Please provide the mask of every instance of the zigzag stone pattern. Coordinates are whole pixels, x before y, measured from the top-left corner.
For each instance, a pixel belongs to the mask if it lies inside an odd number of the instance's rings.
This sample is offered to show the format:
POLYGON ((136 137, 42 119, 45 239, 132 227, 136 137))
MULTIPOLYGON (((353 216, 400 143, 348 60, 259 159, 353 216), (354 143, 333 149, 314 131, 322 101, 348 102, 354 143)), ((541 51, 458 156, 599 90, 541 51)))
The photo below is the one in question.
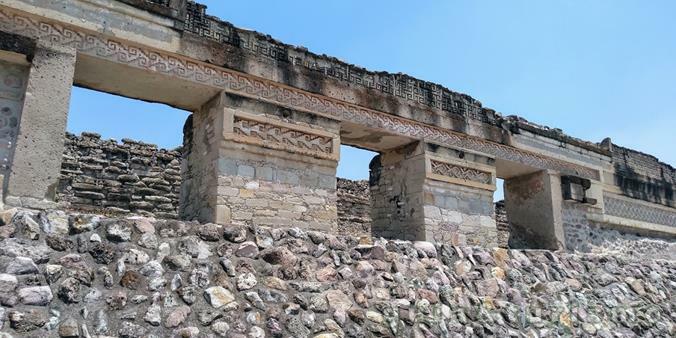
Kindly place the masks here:
POLYGON ((486 172, 471 168, 464 167, 455 165, 448 163, 431 160, 432 173, 440 175, 471 181, 478 182, 484 184, 492 184, 492 179, 491 174, 486 172))
POLYGON ((333 151, 333 139, 330 137, 312 134, 275 125, 246 119, 235 115, 234 126, 234 130, 235 134, 245 136, 254 137, 267 142, 272 142, 281 145, 303 150, 316 151, 330 155, 333 151))
POLYGON ((544 169, 548 169, 595 180, 599 180, 599 172, 593 169, 477 138, 464 135, 448 130, 409 120, 319 95, 313 94, 227 69, 197 62, 190 59, 129 45, 86 32, 77 31, 67 27, 22 16, 6 10, 0 10, 0 29, 17 34, 48 41, 75 48, 81 53, 138 68, 224 89, 225 91, 273 103, 303 111, 330 116, 339 120, 352 122, 377 129, 382 129, 398 134, 438 143, 447 146, 471 150, 498 158, 509 160, 544 169))
POLYGON ((614 197, 608 194, 604 194, 604 198, 605 212, 609 215, 637 220, 657 224, 661 224, 673 226, 676 225, 676 213, 670 212, 659 208, 649 207, 649 206, 631 202, 624 199, 614 197))

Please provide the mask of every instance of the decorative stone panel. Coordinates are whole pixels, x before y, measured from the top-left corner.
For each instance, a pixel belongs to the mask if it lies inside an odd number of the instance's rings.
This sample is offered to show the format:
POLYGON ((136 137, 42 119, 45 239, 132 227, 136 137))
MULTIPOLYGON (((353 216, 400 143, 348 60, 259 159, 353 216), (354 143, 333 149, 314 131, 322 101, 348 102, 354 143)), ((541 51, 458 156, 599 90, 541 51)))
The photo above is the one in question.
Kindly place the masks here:
POLYGON ((338 160, 340 141, 337 135, 322 131, 279 121, 258 115, 235 112, 233 119, 233 129, 234 135, 231 140, 239 142, 257 145, 267 148, 280 150, 323 158, 338 160))
POLYGON ((426 161, 427 177, 431 179, 441 181, 493 191, 495 190, 495 168, 491 166, 485 165, 479 163, 466 161, 450 158, 441 158, 434 155, 427 155, 426 161))
MULTIPOLYGON (((147 48, 129 45, 123 41, 114 40, 97 34, 76 30, 46 21, 27 17, 0 9, 0 29, 30 37, 52 41, 76 48, 81 53, 101 59, 222 89, 227 92, 339 120, 353 122, 367 127, 386 131, 416 139, 423 139, 450 147, 459 148, 540 168, 560 171, 564 173, 597 180, 599 176, 599 170, 506 145, 467 135, 425 123, 411 120, 344 101, 298 89, 185 57, 147 48)), ((474 106, 479 102, 462 95, 443 94, 444 90, 440 87, 421 89, 427 86, 411 78, 403 78, 403 82, 386 86, 396 94, 416 100, 426 98, 430 92, 437 92, 442 99, 432 101, 436 105, 444 105, 446 101, 447 108, 465 116, 479 116, 490 111, 474 106)), ((260 51, 274 53, 276 49, 262 46, 252 48, 260 51)), ((245 40, 237 40, 237 44, 248 44, 245 40)), ((396 82, 399 75, 392 75, 392 81, 396 82)), ((242 39, 242 35, 235 35, 238 39, 242 39)), ((372 82, 377 86, 379 80, 372 82)))
POLYGON ((676 227, 676 209, 671 207, 671 211, 665 207, 651 207, 645 203, 637 202, 639 201, 633 202, 630 199, 616 196, 607 193, 603 195, 604 201, 605 211, 608 215, 626 218, 649 223, 666 225, 676 227))

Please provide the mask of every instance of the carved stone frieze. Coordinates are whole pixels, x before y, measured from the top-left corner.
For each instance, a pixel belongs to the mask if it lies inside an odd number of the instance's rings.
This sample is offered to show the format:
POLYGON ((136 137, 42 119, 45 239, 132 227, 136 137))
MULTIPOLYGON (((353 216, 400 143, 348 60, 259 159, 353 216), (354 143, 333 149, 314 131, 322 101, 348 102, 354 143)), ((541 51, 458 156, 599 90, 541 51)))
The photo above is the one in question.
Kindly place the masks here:
POLYGON ((667 225, 676 227, 676 212, 665 210, 667 209, 656 207, 652 207, 643 203, 630 201, 628 198, 617 197, 606 192, 603 197, 604 201, 605 213, 612 216, 626 218, 650 223, 667 225))
POLYGON ((449 163, 431 160, 432 173, 439 175, 465 180, 472 181, 484 184, 492 184, 492 177, 491 173, 472 168, 464 167, 449 163))
POLYGON ((555 170, 567 174, 598 180, 600 175, 597 170, 504 145, 388 114, 324 96, 310 93, 267 80, 183 57, 142 47, 134 46, 99 35, 39 19, 17 14, 5 9, 0 9, 0 30, 76 48, 80 53, 118 63, 223 89, 228 92, 269 102, 299 110, 331 117, 343 121, 348 121, 365 126, 436 143, 451 147, 470 150, 497 158, 513 161, 539 168, 555 170))
POLYGON ((308 130, 301 130, 267 121, 235 115, 233 125, 233 132, 237 141, 256 144, 270 148, 312 155, 324 158, 333 158, 338 156, 335 153, 337 140, 329 135, 321 135, 308 130))

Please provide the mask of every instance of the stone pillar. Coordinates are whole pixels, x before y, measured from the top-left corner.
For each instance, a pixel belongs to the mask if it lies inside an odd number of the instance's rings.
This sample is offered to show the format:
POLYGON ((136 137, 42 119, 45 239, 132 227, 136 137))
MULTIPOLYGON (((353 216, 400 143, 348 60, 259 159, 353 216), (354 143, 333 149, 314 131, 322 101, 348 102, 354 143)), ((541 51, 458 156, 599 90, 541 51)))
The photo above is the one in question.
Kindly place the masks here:
POLYGON ((508 218, 511 225, 510 242, 510 247, 517 248, 548 249, 552 250, 565 248, 564 233, 562 223, 562 198, 561 181, 558 174, 548 171, 541 171, 534 173, 516 177, 505 180, 505 201, 508 218))
POLYGON ((40 209, 53 207, 63 153, 64 140, 76 57, 75 49, 63 47, 38 45, 30 69, 27 85, 10 172, 6 185, 6 204, 40 209))
POLYGON ((7 62, 0 60, 0 155, 0 172, 4 176, 8 174, 10 168, 19 125, 29 70, 29 66, 21 64, 7 62))
POLYGON ((493 214, 493 193, 495 189, 495 171, 493 159, 479 155, 420 142, 382 153, 372 161, 370 178, 372 205, 372 232, 375 237, 381 237, 411 240, 421 240, 474 245, 493 246, 497 245, 497 232, 493 214))
POLYGON ((338 121, 303 112, 295 111, 259 101, 227 94, 221 94, 200 111, 193 114, 191 143, 186 163, 187 180, 184 186, 184 196, 181 208, 182 217, 208 222, 294 227, 330 231, 337 228, 336 186, 336 170, 340 146, 338 121))

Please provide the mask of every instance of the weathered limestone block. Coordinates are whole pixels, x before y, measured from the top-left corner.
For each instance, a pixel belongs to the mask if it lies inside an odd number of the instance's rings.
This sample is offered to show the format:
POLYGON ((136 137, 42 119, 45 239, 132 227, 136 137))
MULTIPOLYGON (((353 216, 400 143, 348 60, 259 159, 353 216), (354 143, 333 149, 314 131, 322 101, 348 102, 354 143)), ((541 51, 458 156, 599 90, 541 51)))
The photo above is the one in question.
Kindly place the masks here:
POLYGON ((493 212, 493 203, 492 198, 495 185, 495 172, 492 159, 423 143, 415 143, 383 154, 371 162, 371 201, 374 236, 412 240, 422 240, 491 246, 497 245, 497 232, 493 212))

